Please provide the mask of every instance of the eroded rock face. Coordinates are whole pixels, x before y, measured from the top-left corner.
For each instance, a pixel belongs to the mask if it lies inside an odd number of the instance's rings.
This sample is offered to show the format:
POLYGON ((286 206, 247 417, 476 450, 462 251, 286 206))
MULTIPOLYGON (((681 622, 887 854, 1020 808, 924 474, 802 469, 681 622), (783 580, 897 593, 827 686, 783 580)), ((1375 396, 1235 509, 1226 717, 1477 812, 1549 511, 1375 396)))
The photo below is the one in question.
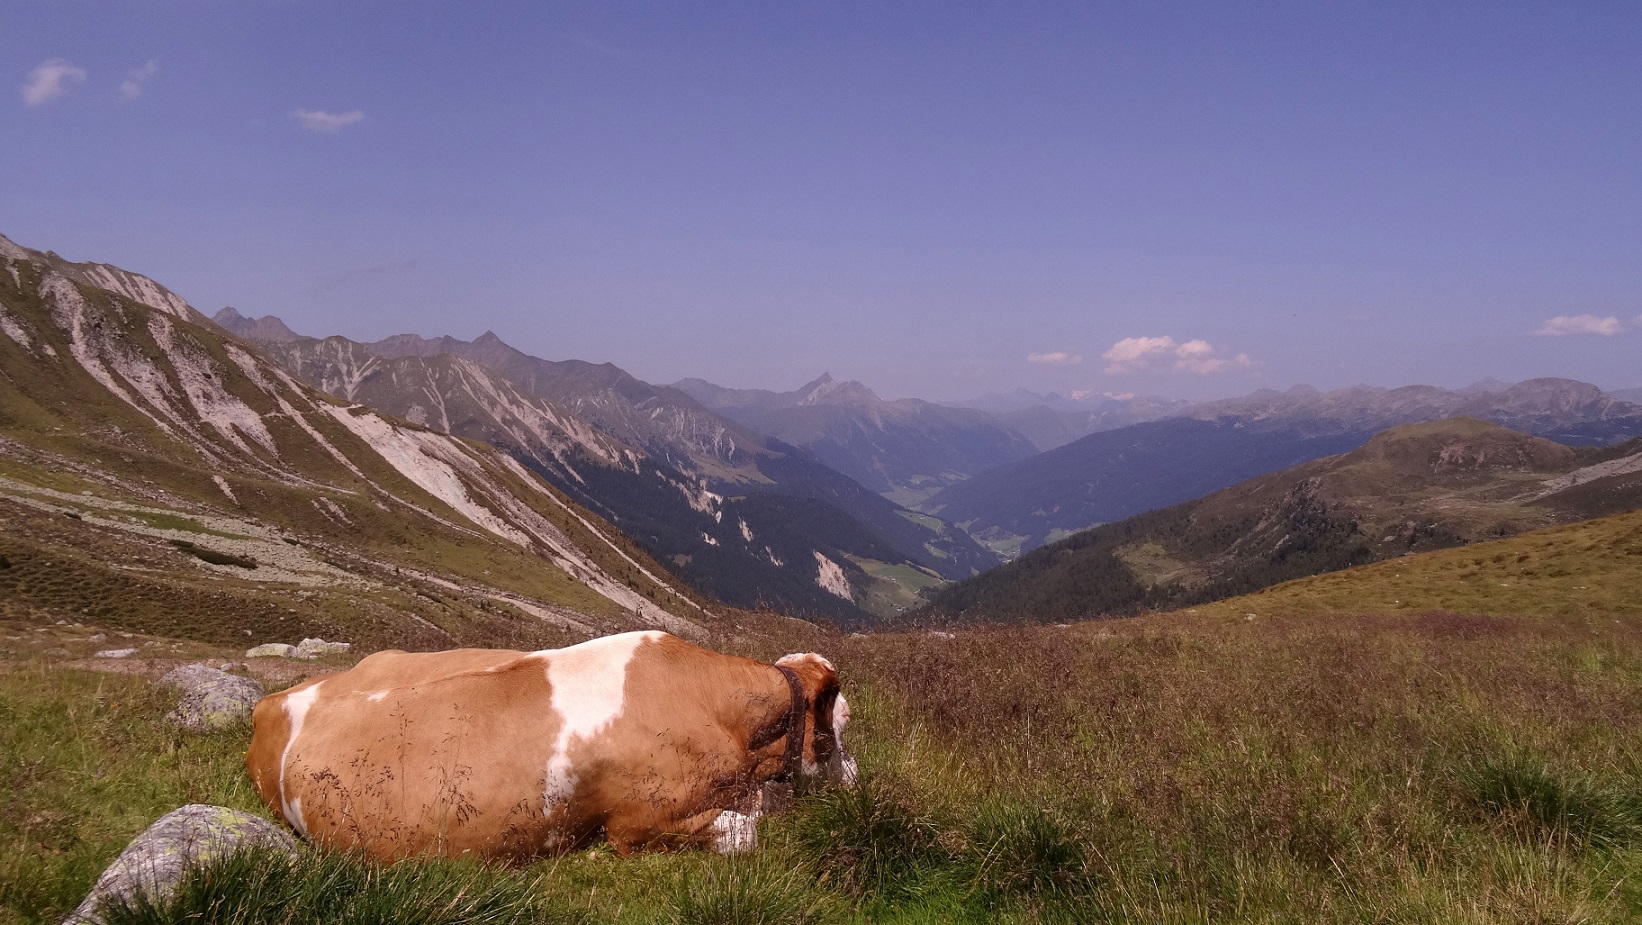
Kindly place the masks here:
POLYGON ((265 695, 266 690, 258 681, 199 664, 178 667, 160 678, 158 684, 179 687, 183 690, 183 696, 176 709, 167 715, 167 719, 191 731, 211 731, 230 728, 247 722, 257 701, 265 695))
POLYGON ((158 900, 170 896, 189 869, 213 861, 243 848, 260 847, 296 854, 296 842, 285 829, 263 818, 236 809, 202 804, 190 804, 164 815, 133 840, 99 878, 94 888, 62 925, 104 925, 101 910, 105 903, 117 898, 128 902, 141 893, 158 900))

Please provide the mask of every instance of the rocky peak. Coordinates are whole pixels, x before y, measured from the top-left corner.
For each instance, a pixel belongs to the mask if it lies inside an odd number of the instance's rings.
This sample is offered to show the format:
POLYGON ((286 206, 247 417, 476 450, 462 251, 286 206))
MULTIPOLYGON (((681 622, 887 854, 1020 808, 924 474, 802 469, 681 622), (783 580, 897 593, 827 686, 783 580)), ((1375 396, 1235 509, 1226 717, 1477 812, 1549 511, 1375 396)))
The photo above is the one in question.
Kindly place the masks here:
POLYGON ((801 389, 798 405, 865 405, 876 404, 882 401, 871 389, 860 382, 854 380, 839 382, 826 373, 801 389))
POLYGON ((278 317, 270 314, 257 318, 248 318, 231 306, 227 306, 210 318, 217 326, 243 339, 256 342, 277 343, 288 343, 301 340, 302 336, 294 332, 278 317))

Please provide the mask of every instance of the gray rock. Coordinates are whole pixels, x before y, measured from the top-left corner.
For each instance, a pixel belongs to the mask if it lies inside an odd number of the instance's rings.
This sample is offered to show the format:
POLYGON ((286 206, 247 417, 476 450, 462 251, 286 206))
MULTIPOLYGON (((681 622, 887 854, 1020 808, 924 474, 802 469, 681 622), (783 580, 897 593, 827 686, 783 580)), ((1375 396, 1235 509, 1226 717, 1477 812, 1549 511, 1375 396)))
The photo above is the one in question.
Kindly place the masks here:
POLYGON ((229 808, 192 803, 166 814, 133 840, 99 878, 94 888, 62 925, 102 925, 101 911, 104 904, 116 898, 130 902, 139 892, 157 900, 171 896, 189 868, 205 864, 242 848, 263 847, 296 855, 296 842, 285 829, 260 817, 229 808))
POLYGON ((191 731, 210 731, 234 727, 248 720, 255 705, 267 692, 255 679, 235 675, 199 664, 190 664, 175 669, 160 678, 158 684, 182 688, 184 694, 176 709, 167 715, 167 719, 191 731))
POLYGON ((94 657, 103 658, 117 659, 129 657, 139 650, 135 648, 127 648, 123 649, 104 650, 94 653, 94 657))
POLYGON ((99 643, 104 641, 107 639, 107 635, 103 633, 96 633, 87 638, 87 641, 93 643, 99 643))
POLYGON ((344 642, 330 642, 317 638, 304 638, 297 647, 297 657, 312 658, 324 655, 335 654, 346 654, 351 648, 351 644, 344 642))
POLYGON ((297 650, 295 646, 282 643, 269 643, 254 647, 246 651, 246 657, 254 658, 261 657, 294 657, 297 650))

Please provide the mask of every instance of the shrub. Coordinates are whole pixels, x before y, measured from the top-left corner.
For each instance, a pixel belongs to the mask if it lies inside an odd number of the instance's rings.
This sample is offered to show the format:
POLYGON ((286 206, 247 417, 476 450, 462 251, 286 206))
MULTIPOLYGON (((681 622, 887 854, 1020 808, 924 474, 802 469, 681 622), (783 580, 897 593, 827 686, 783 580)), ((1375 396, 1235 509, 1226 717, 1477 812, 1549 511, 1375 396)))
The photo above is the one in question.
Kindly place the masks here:
POLYGON ((1542 764, 1520 758, 1486 761, 1462 772, 1461 786, 1472 804, 1485 815, 1501 819, 1529 839, 1557 838, 1594 846, 1618 846, 1633 843, 1642 837, 1642 801, 1634 791, 1584 776, 1558 776, 1542 764))
POLYGON ((1088 852, 1075 828, 1057 813, 1033 808, 996 804, 980 808, 970 823, 971 851, 966 863, 972 892, 1000 898, 1033 896, 1042 899, 1064 898, 1086 893, 1095 886, 1088 852))
POLYGON ((942 859, 935 825, 915 804, 905 783, 893 776, 865 773, 854 788, 822 790, 804 803, 805 817, 798 831, 799 841, 819 858, 823 869, 855 896, 908 891, 927 870, 942 859))
POLYGON ((764 849, 749 855, 717 859, 699 867, 688 868, 674 877, 669 899, 670 920, 678 925, 817 925, 835 920, 830 896, 816 886, 812 874, 800 865, 794 865, 775 852, 764 849))

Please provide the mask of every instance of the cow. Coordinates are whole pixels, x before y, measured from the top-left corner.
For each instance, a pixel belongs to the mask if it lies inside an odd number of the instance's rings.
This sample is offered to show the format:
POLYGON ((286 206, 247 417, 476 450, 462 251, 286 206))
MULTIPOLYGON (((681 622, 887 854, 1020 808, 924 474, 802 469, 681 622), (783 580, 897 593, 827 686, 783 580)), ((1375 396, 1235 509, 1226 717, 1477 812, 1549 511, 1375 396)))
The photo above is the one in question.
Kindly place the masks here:
POLYGON ((359 852, 383 863, 410 856, 470 856, 516 862, 582 847, 602 834, 617 854, 692 846, 735 852, 756 847, 756 824, 784 783, 801 773, 853 785, 856 765, 839 738, 850 717, 835 668, 826 658, 810 653, 784 656, 773 665, 707 650, 663 632, 640 631, 599 638, 561 649, 530 652, 471 648, 419 654, 394 651, 377 652, 343 673, 321 676, 262 699, 255 707, 247 767, 258 796, 293 829, 321 847, 359 852))

